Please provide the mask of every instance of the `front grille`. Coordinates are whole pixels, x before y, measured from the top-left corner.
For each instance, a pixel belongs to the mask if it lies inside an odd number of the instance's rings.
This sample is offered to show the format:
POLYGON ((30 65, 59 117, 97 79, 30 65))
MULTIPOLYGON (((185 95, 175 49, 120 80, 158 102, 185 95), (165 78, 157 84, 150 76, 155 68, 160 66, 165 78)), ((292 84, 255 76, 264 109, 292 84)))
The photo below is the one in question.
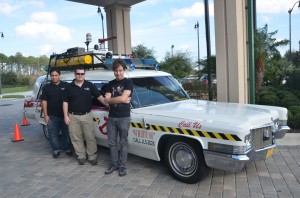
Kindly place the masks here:
POLYGON ((271 146, 273 142, 272 126, 267 126, 265 127, 253 129, 251 131, 251 144, 256 150, 265 148, 266 147, 271 146), (266 134, 268 134, 268 138, 267 136, 266 134))

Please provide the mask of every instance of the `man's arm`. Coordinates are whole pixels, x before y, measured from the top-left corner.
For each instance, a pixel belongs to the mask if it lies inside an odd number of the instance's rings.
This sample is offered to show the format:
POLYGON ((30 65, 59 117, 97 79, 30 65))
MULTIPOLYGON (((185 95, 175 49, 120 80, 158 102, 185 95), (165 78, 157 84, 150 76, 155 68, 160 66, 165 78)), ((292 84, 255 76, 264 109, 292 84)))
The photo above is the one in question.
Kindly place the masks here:
POLYGON ((104 100, 109 104, 115 104, 124 103, 128 103, 126 104, 130 103, 131 97, 130 98, 131 90, 124 90, 122 95, 120 96, 116 96, 118 97, 111 98, 111 93, 106 93, 104 100))
POLYGON ((67 125, 71 124, 70 123, 70 119, 68 113, 68 102, 63 102, 63 106, 64 120, 67 125))
POLYGON ((101 95, 96 99, 98 100, 105 106, 109 106, 109 105, 106 101, 102 95, 101 95))
POLYGON ((47 101, 46 100, 42 100, 42 108, 44 115, 44 120, 47 125, 50 121, 50 120, 47 110, 47 101))

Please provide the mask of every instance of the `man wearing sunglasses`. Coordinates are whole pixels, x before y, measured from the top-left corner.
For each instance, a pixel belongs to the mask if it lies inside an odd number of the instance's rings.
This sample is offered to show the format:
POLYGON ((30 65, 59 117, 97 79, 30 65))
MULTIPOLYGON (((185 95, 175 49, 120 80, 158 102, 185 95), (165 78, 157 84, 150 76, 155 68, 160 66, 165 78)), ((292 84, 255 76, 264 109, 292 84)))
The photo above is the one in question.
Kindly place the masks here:
POLYGON ((63 104, 64 118, 65 122, 69 127, 70 135, 71 139, 77 158, 79 165, 84 165, 87 159, 92 165, 97 165, 97 144, 93 130, 93 117, 91 111, 92 100, 92 96, 97 99, 103 104, 107 106, 101 93, 94 84, 86 80, 85 79, 85 69, 82 67, 78 67, 75 71, 75 79, 71 83, 66 93, 63 98, 63 104), (87 142, 85 147, 84 140, 87 142))

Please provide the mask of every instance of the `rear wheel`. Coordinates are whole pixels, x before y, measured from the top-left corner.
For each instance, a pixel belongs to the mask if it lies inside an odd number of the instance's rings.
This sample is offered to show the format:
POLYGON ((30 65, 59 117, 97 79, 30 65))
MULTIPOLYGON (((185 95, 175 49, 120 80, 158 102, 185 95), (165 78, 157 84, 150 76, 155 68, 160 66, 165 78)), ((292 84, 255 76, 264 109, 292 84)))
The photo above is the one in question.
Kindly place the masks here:
POLYGON ((42 125, 44 136, 45 134, 46 139, 50 140, 49 139, 49 135, 47 127, 47 125, 42 125))
POLYGON ((179 180, 186 183, 195 183, 204 179, 207 175, 209 171, 208 167, 206 166, 203 154, 203 150, 200 144, 193 140, 187 139, 175 139, 177 140, 168 141, 166 147, 164 158, 166 164, 169 170, 174 177, 179 180))

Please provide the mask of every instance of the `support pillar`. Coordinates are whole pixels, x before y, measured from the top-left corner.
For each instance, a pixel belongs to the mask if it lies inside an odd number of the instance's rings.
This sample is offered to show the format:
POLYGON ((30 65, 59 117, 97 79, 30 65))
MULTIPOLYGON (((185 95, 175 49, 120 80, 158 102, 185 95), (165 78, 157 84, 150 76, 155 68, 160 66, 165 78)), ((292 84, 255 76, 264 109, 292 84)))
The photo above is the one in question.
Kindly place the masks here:
POLYGON ((108 41, 108 50, 113 51, 114 54, 125 54, 127 55, 132 53, 131 48, 131 40, 130 19, 130 6, 117 4, 114 4, 104 7, 106 14, 107 30, 107 34, 108 38, 111 37, 115 36, 118 38, 108 41))
POLYGON ((247 34, 246 5, 246 0, 214 0, 215 26, 216 59, 217 89, 217 100, 223 102, 248 103, 248 66, 247 43, 247 34))

